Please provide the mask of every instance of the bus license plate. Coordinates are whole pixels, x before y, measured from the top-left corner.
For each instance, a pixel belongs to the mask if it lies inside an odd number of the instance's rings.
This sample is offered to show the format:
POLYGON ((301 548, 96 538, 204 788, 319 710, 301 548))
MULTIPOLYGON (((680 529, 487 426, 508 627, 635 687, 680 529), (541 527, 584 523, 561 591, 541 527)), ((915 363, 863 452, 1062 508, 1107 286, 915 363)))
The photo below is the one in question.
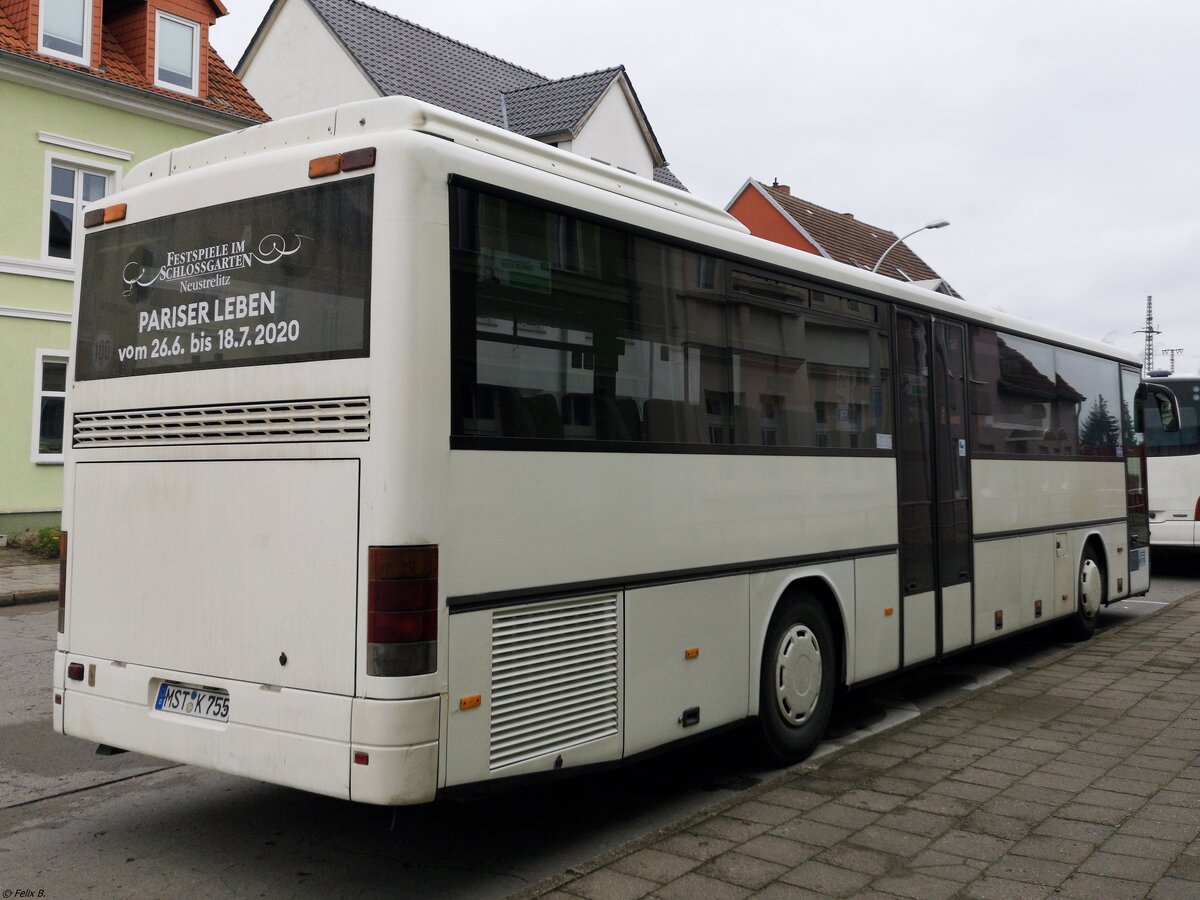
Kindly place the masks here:
POLYGON ((229 697, 227 691, 195 688, 167 683, 162 683, 159 689, 155 703, 155 710, 169 713, 190 716, 210 721, 227 722, 229 713, 229 697))

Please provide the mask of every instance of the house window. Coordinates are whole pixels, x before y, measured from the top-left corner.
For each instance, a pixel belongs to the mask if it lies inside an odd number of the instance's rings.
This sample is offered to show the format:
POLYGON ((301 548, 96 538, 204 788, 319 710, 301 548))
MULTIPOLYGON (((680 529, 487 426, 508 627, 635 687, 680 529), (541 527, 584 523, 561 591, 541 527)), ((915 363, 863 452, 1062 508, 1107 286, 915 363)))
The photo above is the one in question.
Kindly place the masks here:
POLYGON ((40 50, 44 53, 88 65, 90 54, 90 31, 91 7, 90 0, 41 0, 40 17, 40 50))
POLYGON ((50 165, 50 176, 46 247, 46 255, 51 258, 72 259, 74 254, 75 223, 81 220, 83 205, 100 199, 109 192, 110 177, 108 173, 96 172, 58 161, 52 161, 50 165))
POLYGON ((38 350, 35 376, 32 461, 36 463, 63 463, 64 410, 66 390, 67 356, 55 351, 38 350))
POLYGON ((157 15, 155 85, 194 95, 198 95, 198 81, 200 30, 199 25, 159 11, 157 15))

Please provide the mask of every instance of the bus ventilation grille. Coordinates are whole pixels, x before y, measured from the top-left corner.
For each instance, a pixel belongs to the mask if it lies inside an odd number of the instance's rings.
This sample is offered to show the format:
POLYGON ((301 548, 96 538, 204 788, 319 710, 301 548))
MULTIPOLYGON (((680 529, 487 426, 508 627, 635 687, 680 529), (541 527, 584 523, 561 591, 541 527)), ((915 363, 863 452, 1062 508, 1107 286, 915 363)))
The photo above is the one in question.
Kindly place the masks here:
POLYGON ((492 627, 492 670, 490 726, 490 768, 494 770, 612 735, 618 732, 619 662, 619 619, 616 595, 493 613, 492 627))
POLYGON ((214 406, 199 406, 81 413, 74 416, 72 445, 77 448, 141 445, 358 440, 368 440, 370 431, 370 399, 363 398, 214 406))

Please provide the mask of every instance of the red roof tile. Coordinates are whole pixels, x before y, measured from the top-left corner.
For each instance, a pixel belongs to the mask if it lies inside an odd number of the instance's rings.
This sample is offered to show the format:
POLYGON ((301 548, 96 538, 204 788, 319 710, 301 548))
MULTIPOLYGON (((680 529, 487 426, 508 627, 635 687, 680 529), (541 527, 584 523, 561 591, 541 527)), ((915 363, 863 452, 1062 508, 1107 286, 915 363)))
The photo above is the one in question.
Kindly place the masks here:
POLYGON ((208 46, 209 79, 209 92, 206 98, 193 98, 170 90, 157 87, 137 67, 106 28, 102 30, 103 52, 103 65, 97 68, 77 64, 40 54, 26 42, 4 12, 0 9, 0 52, 11 53, 71 71, 82 73, 106 81, 140 89, 189 106, 259 122, 268 121, 269 117, 263 110, 212 47, 208 46))
MULTIPOLYGON (((807 232, 832 259, 869 270, 873 267, 887 249, 899 237, 895 233, 858 220, 852 214, 833 211, 794 196, 788 188, 755 182, 791 219, 807 232)), ((919 282, 944 279, 903 242, 888 253, 878 272, 894 278, 919 282)))
POLYGON ((18 31, 0 8, 0 48, 7 49, 11 47, 23 47, 24 43, 18 31))
POLYGON ((213 106, 243 117, 261 122, 268 121, 269 117, 213 47, 209 44, 209 101, 213 106))

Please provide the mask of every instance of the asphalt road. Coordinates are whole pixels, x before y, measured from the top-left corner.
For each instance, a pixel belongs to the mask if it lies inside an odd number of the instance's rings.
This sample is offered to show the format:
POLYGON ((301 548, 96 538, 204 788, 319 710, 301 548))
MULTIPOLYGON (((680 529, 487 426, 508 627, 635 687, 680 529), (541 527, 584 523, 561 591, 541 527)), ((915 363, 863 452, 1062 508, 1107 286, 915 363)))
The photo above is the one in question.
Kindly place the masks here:
MULTIPOLYGON (((130 754, 97 758, 90 744, 53 734, 48 722, 55 609, 44 606, 0 609, 0 873, 0 890, 45 890, 45 897, 222 895, 237 896, 312 896, 323 894, 375 896, 500 897, 685 816, 768 776, 751 754, 744 734, 735 731, 624 769, 510 789, 484 797, 452 797, 427 806, 387 810, 360 806, 130 754)), ((1064 648, 1047 631, 1009 640, 845 697, 819 754, 925 711, 964 690, 974 690, 1064 648)), ((1100 626, 1109 629, 1200 589, 1200 570, 1189 558, 1155 560, 1155 586, 1146 598, 1114 605, 1104 612, 1100 626)))

